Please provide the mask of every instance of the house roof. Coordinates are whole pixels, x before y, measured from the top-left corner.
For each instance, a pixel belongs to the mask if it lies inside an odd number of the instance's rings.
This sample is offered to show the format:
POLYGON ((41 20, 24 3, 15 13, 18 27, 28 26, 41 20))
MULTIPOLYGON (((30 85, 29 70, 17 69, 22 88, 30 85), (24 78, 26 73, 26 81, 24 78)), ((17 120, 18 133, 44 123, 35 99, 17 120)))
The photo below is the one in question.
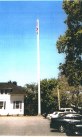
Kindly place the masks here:
POLYGON ((9 94, 25 94, 25 91, 23 87, 19 86, 18 86, 16 82, 10 82, 6 83, 0 83, 0 90, 7 90, 11 93, 9 94))

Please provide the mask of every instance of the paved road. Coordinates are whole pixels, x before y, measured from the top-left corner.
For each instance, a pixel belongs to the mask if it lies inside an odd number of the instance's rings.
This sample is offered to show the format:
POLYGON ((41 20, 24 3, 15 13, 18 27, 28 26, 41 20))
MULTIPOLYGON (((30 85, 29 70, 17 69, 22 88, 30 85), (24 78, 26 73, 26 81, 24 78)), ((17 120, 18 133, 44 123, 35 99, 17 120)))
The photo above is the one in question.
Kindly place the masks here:
POLYGON ((13 117, 9 116, 11 117, 7 116, 9 117, 0 117, 0 135, 2 135, 7 136, 5 135, 14 136, 65 136, 65 134, 64 133, 60 133, 56 131, 52 130, 51 131, 49 125, 50 121, 49 120, 44 118, 41 116, 33 116, 27 117, 29 116, 21 117, 13 117))

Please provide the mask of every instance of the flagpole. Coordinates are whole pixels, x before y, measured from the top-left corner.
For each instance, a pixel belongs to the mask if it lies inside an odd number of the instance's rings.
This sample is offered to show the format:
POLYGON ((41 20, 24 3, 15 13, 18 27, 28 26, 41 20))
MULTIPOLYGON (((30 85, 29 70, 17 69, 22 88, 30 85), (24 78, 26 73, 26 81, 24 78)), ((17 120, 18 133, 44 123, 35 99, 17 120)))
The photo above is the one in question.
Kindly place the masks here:
POLYGON ((36 29, 37 33, 37 67, 38 75, 37 73, 38 77, 37 75, 38 81, 38 115, 41 115, 41 99, 40 95, 41 97, 40 90, 40 47, 39 43, 40 45, 39 40, 39 20, 37 18, 37 29, 36 27, 37 31, 36 29))

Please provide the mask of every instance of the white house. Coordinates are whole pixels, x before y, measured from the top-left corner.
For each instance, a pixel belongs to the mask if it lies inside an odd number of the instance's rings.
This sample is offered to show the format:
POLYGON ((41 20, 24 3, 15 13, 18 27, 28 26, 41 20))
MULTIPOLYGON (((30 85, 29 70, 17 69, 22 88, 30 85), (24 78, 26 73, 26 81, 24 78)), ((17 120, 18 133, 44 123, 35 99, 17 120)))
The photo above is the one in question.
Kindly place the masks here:
POLYGON ((24 115, 24 97, 25 93, 24 89, 20 86, 19 85, 18 87, 16 82, 9 82, 7 83, 0 83, 0 115, 24 115))

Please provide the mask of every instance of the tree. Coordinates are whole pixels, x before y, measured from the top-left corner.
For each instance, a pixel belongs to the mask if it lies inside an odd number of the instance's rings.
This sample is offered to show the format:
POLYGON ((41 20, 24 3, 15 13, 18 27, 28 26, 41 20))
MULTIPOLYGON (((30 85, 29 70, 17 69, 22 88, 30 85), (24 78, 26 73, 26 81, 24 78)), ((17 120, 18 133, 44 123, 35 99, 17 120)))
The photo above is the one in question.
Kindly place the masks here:
POLYGON ((46 113, 44 112, 48 113, 55 110, 56 108, 57 110, 57 98, 53 95, 54 89, 55 87, 56 89, 57 84, 57 80, 55 79, 50 79, 46 80, 48 79, 44 79, 42 80, 41 81, 41 109, 42 113, 46 113))
POLYGON ((65 24, 67 24, 67 30, 64 35, 60 36, 57 42, 57 48, 59 53, 64 53, 65 55, 65 61, 62 65, 62 62, 59 67, 61 75, 65 75, 67 78, 70 86, 71 85, 76 86, 76 87, 80 85, 82 85, 82 1, 78 0, 70 1, 71 0, 67 1, 69 0, 64 0, 63 3, 63 8, 64 10, 67 15, 67 19, 65 20, 65 24))
MULTIPOLYGON (((56 91, 54 91, 54 95, 57 96, 58 99, 58 88, 59 90, 59 97, 60 103, 60 107, 66 107, 64 108, 68 107, 72 107, 71 106, 72 101, 71 103, 72 93, 74 93, 75 89, 73 86, 69 86, 67 79, 64 75, 60 75, 57 80, 57 88, 53 89, 56 91)), ((58 102, 58 101, 57 100, 57 102, 58 102)))
MULTIPOLYGON (((57 109, 58 105, 57 97, 55 95, 54 97, 53 91, 54 93, 54 88, 56 88, 57 84, 57 80, 55 79, 50 79, 46 80, 48 79, 44 79, 40 81, 41 93, 41 112, 42 114, 46 112, 47 113, 51 112, 49 111, 55 111, 53 110, 57 109)), ((26 92, 25 103, 25 114, 28 115, 36 115, 38 111, 37 108, 38 110, 38 93, 37 84, 26 84, 25 88, 26 92)))
POLYGON ((24 105, 25 103, 25 115, 37 115, 38 111, 38 99, 37 86, 34 82, 33 84, 26 84, 25 88, 26 92, 25 100, 24 105))

